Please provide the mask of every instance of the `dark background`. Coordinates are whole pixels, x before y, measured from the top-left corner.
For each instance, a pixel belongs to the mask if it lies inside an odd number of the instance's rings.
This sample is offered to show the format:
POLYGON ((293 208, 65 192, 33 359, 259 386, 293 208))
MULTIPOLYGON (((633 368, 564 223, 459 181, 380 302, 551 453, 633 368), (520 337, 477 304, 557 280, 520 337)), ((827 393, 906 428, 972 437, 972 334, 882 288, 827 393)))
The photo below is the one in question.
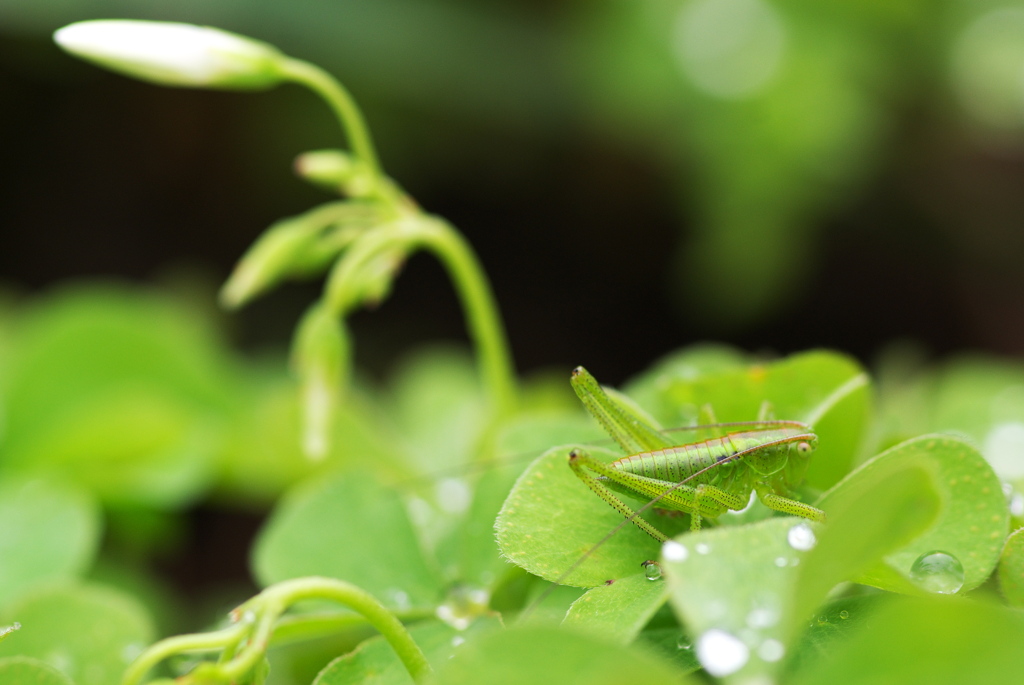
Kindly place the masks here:
MULTIPOLYGON (((656 127, 644 128, 645 102, 618 102, 636 126, 604 107, 590 84, 603 78, 599 65, 617 58, 600 15, 622 13, 623 3, 546 3, 508 0, 486 6, 450 1, 355 3, 66 3, 48 8, 7 0, 0 2, 0 123, 4 132, 0 171, 0 280, 14 293, 34 293, 73 279, 116 278, 194 288, 197 308, 211 309, 216 288, 248 245, 269 223, 331 199, 290 173, 295 154, 343 143, 327 109, 309 93, 291 85, 256 95, 157 88, 102 71, 59 52, 49 35, 71 20, 117 15, 210 23, 273 42, 290 54, 320 63, 344 80, 365 109, 386 169, 425 207, 451 220, 476 248, 495 288, 519 370, 584 365, 614 384, 680 345, 717 338, 754 351, 779 354, 821 345, 845 350, 870 363, 893 341, 912 340, 936 356, 971 348, 1018 355, 1024 347, 1024 282, 1020 262, 1024 208, 1024 105, 1018 127, 980 122, 958 103, 946 73, 956 33, 978 18, 954 13, 910 36, 919 52, 895 57, 896 84, 858 77, 858 89, 881 124, 846 148, 867 160, 842 183, 841 192, 810 190, 824 198, 792 220, 804 227, 786 237, 752 235, 742 249, 769 256, 777 245, 793 262, 778 266, 790 281, 752 314, 741 307, 749 269, 718 257, 706 262, 707 273, 689 282, 679 256, 710 230, 702 221, 701 116, 679 117, 681 146, 656 127)), ((462 314, 438 264, 421 255, 411 259, 388 302, 353 319, 358 363, 378 374, 398 356, 423 341, 463 339, 462 314)), ((320 290, 315 283, 288 286, 223 321, 245 349, 285 348, 297 317, 320 290)), ((858 34, 879 37, 864 53, 884 63, 908 25, 878 20, 858 34)), ((814 14, 809 3, 778 4, 798 20, 814 14)), ((771 160, 772 148, 749 150, 749 160, 771 160)), ((796 118, 783 124, 797 132, 805 123, 796 118)), ((841 26, 842 17, 813 18, 841 26)))

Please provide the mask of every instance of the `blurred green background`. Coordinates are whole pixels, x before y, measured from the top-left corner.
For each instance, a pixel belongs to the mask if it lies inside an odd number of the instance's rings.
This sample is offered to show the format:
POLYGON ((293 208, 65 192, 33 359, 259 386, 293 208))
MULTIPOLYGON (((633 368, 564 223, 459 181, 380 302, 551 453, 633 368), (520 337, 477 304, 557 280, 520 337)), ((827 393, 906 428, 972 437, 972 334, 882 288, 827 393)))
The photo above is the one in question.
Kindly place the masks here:
MULTIPOLYGON (((870 359, 890 340, 909 337, 940 353, 969 347, 1014 354, 1024 349, 1024 231, 1024 2, 739 0, 460 1, 456 0, 119 2, 4 0, 0 2, 0 119, 4 134, 0 275, 9 287, 32 291, 66 279, 97 275, 168 281, 211 290, 265 225, 326 199, 290 175, 295 153, 341 143, 327 109, 299 88, 287 87, 256 96, 157 88, 107 73, 63 55, 49 40, 53 29, 75 20, 116 16, 207 23, 260 38, 328 68, 345 82, 365 108, 387 168, 428 209, 445 215, 466 233, 492 275, 520 369, 585 363, 613 383, 679 344, 707 338, 727 339, 750 349, 784 352, 827 344, 870 359)), ((460 313, 438 266, 420 257, 412 261, 389 303, 353 322, 359 364, 380 371, 417 341, 462 337, 460 313)), ((290 287, 229 320, 237 341, 250 346, 281 345, 316 288, 290 287)))
POLYGON ((246 568, 251 540, 275 500, 295 483, 357 462, 405 478, 469 460, 480 434, 483 404, 470 361, 453 352, 424 350, 425 341, 465 340, 460 309, 442 270, 427 257, 414 257, 380 311, 358 313, 350 323, 361 376, 336 425, 337 452, 319 466, 300 455, 298 406, 283 354, 300 313, 319 293, 318 283, 289 285, 230 316, 216 309, 215 293, 236 260, 267 225, 329 199, 291 174, 296 153, 343 144, 329 110, 305 90, 288 86, 256 95, 166 89, 128 80, 72 59, 52 45, 51 32, 73 20, 118 17, 211 24, 270 42, 336 73, 363 106, 388 171, 428 209, 452 220, 478 251, 495 287, 519 370, 555 369, 554 375, 525 387, 526 405, 579 416, 566 371, 578 363, 615 386, 673 349, 711 338, 769 355, 826 345, 851 353, 878 371, 878 419, 871 438, 881 447, 927 431, 954 429, 975 438, 1006 483, 1014 520, 1024 517, 1024 366, 983 354, 932 367, 922 360, 968 350, 1020 357, 1024 346, 1024 3, 951 0, 547 0, 287 0, 0 0, 0 484, 9 509, 47 520, 45 531, 5 527, 30 549, 38 539, 75 539, 32 556, 10 555, 2 584, 12 594, 52 575, 82 575, 132 591, 156 616, 160 633, 203 625, 209 616, 255 591, 246 568), (41 494, 30 488, 39 473, 56 477, 41 494))

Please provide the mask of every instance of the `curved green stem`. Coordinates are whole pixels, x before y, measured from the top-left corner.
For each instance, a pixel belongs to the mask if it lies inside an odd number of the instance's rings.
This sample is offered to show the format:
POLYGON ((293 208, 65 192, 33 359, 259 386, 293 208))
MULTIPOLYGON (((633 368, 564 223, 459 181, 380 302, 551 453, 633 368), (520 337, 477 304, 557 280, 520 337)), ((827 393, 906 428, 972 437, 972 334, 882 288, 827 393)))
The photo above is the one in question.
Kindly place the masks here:
MULTIPOLYGON (((370 625, 366 617, 359 614, 335 611, 284 616, 277 623, 270 641, 272 646, 288 645, 295 642, 311 640, 337 634, 342 631, 365 627, 370 625)), ((425 620, 434 616, 434 611, 426 609, 394 612, 403 623, 425 620)))
POLYGON ((397 198, 391 197, 393 190, 381 169, 368 127, 355 101, 342 84, 326 71, 310 63, 293 58, 287 58, 280 63, 281 75, 294 82, 306 86, 321 96, 333 110, 342 128, 346 133, 353 152, 368 169, 374 178, 375 195, 395 205, 397 198))
MULTIPOLYGON (((272 586, 242 607, 260 603, 281 611, 296 602, 306 599, 333 600, 353 609, 362 615, 390 644, 415 682, 420 683, 431 673, 431 669, 422 651, 409 634, 399 619, 367 592, 358 587, 340 580, 322 577, 306 577, 283 582, 272 586)), ((255 638, 249 646, 259 647, 255 638)))
POLYGON ((376 257, 388 251, 399 250, 406 254, 420 246, 433 252, 447 270, 461 301, 469 334, 477 354, 479 371, 496 419, 510 414, 516 403, 515 377, 504 329, 488 279, 468 244, 451 225, 437 217, 417 215, 378 228, 358 241, 337 265, 328 280, 325 296, 327 304, 338 316, 343 315, 358 302, 358 287, 361 270, 376 257))
POLYGON ((477 350, 481 377, 494 405, 497 417, 508 416, 514 408, 516 400, 515 377, 505 331, 489 281, 468 243, 449 223, 437 217, 430 217, 424 224, 423 243, 434 252, 446 267, 461 300, 470 336, 477 350))
POLYGON ((214 632, 176 636, 159 641, 143 652, 127 669, 121 681, 121 685, 136 685, 149 670, 168 657, 185 652, 205 652, 223 649, 227 645, 236 644, 246 630, 246 626, 239 623, 228 628, 214 632))

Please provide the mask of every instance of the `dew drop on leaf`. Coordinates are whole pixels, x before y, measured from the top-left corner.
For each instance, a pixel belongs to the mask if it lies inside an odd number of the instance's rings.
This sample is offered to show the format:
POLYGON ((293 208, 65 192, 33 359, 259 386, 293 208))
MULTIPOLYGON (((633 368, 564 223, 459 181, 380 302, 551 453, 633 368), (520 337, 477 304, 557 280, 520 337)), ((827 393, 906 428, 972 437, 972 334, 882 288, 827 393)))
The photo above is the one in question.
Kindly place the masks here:
POLYGON ((662 571, 661 567, 657 562, 649 560, 643 563, 645 577, 649 580, 654 581, 660 579, 662 576, 662 571))
POLYGON ((693 647, 688 638, 685 634, 680 634, 677 640, 677 648, 681 650, 689 650, 693 647))
POLYGON ((775 662, 780 660, 785 654, 785 649, 783 645, 780 641, 773 639, 766 639, 757 649, 758 656, 764 661, 769 662, 775 662))
POLYGON ((813 548, 816 543, 816 538, 813 531, 807 523, 800 523, 790 528, 787 534, 787 541, 792 548, 799 551, 807 551, 813 548))
POLYGON ((746 623, 749 628, 756 629, 762 629, 771 627, 777 624, 779 619, 779 615, 777 611, 767 608, 758 608, 749 612, 746 618, 746 623))
POLYGON ((1010 499, 1009 504, 1009 510, 1011 515, 1018 518, 1024 517, 1024 494, 1018 493, 1014 493, 1010 499))
POLYGON ((846 610, 843 610, 839 612, 839 616, 841 619, 845 619, 849 618, 850 613, 846 610))
POLYGON ((708 673, 716 677, 722 677, 730 675, 736 672, 746 664, 749 658, 749 648, 736 637, 722 630, 713 628, 703 633, 699 638, 696 645, 697 658, 708 673))
POLYGON ((687 548, 683 545, 673 540, 669 540, 662 545, 662 556, 666 561, 679 562, 685 561, 689 555, 687 548))
POLYGON ((956 557, 941 551, 931 551, 920 555, 911 566, 910 573, 911 578, 918 586, 927 591, 942 594, 953 594, 960 590, 964 582, 964 570, 962 564, 956 557))

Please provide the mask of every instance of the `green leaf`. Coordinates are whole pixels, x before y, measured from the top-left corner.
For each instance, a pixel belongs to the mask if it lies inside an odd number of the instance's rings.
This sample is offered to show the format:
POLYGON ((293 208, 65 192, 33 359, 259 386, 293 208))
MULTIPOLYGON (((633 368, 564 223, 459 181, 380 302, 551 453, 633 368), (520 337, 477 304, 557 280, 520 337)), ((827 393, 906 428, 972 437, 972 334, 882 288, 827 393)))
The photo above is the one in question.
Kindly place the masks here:
MULTIPOLYGON (((568 464, 569 447, 559 447, 548 451, 528 467, 517 482, 502 508, 495 525, 499 547, 508 559, 530 572, 547 580, 580 587, 592 587, 638 574, 641 562, 658 557, 659 543, 631 524, 627 524, 597 549, 592 548, 623 522, 624 518, 599 498, 573 474, 568 464), (579 561, 579 566, 563 577, 579 561)), ((645 512, 644 518, 667 534, 681 525, 678 520, 645 512)), ((598 447, 588 451, 596 458, 609 462, 623 456, 598 447)))
POLYGON ((692 644, 691 638, 679 627, 661 627, 663 628, 647 629, 640 633, 637 639, 637 644, 649 649, 672 663, 683 673, 689 673, 700 670, 701 666, 696 657, 692 644))
POLYGON ((215 429, 198 414, 157 388, 128 386, 99 391, 77 403, 66 402, 61 413, 51 413, 52 427, 21 438, 11 451, 9 466, 13 471, 31 473, 53 469, 87 487, 107 502, 114 504, 142 504, 166 508, 181 506, 199 495, 213 475, 213 460, 218 437, 215 429))
POLYGON ((958 601, 954 599, 891 597, 871 615, 870 622, 850 634, 849 639, 835 642, 828 657, 814 660, 787 682, 793 685, 893 683, 926 683, 933 685, 1006 682, 1024 671, 1024 620, 1018 612, 983 602, 958 601))
POLYGON ((1000 482, 979 452, 966 442, 949 436, 929 435, 909 440, 869 460, 823 496, 817 505, 827 511, 854 491, 861 492, 900 473, 910 465, 928 471, 940 497, 941 507, 936 522, 929 530, 898 550, 887 555, 883 565, 874 567, 858 578, 859 582, 894 591, 906 591, 906 579, 914 562, 922 555, 937 551, 951 555, 963 565, 964 574, 962 593, 974 588, 986 580, 997 563, 1008 528, 1009 515, 1000 482))
POLYGON ((28 657, 6 657, 0 659, 0 681, 6 685, 75 685, 68 677, 40 660, 28 657))
POLYGON ((435 607, 442 594, 442 583, 437 570, 427 563, 399 492, 381 485, 372 475, 346 473, 310 482, 289 492, 275 510, 257 539, 253 557, 253 573, 263 586, 293 578, 316 575, 342 579, 361 587, 391 609, 435 607))
POLYGON ((155 638, 155 632, 147 613, 134 599, 108 588, 95 585, 77 585, 51 588, 37 593, 10 607, 4 614, 22 624, 21 631, 0 644, 0 656, 20 655, 41 659, 71 678, 78 685, 108 685, 118 682, 126 667, 155 638))
POLYGON ((483 427, 484 403, 475 369, 470 358, 463 351, 440 347, 421 349, 404 361, 394 376, 391 404, 403 438, 403 444, 410 464, 424 474, 468 463, 474 456, 483 427))
POLYGON ((34 585, 60 578, 72 577, 86 570, 92 562, 99 543, 100 523, 98 507, 89 494, 74 486, 38 480, 9 480, 0 482, 0 607, 5 607, 34 585))
POLYGON ((661 560, 670 593, 670 603, 693 637, 697 656, 709 673, 719 677, 753 678, 759 675, 771 677, 785 651, 785 622, 798 570, 806 558, 805 545, 795 546, 788 541, 794 528, 805 537, 808 531, 820 531, 820 526, 792 517, 782 517, 742 526, 704 530, 681 536, 665 544, 661 560))
MULTIPOLYGON (((501 558, 495 536, 495 520, 514 483, 527 464, 549 445, 597 435, 597 430, 582 412, 549 411, 518 417, 504 427, 496 442, 495 452, 500 455, 519 455, 498 458, 494 464, 482 464, 486 471, 475 480, 471 504, 452 531, 441 539, 437 548, 437 555, 448 577, 457 578, 462 582, 483 587, 491 587, 508 568, 508 562, 501 558)), ((455 483, 441 481, 435 484, 438 491, 455 483)), ((463 483, 474 483, 471 471, 469 476, 457 479, 463 483)))
POLYGON ((438 669, 432 683, 452 685, 487 683, 491 685, 518 685, 522 683, 558 683, 562 685, 648 685, 654 683, 687 683, 678 671, 650 654, 584 635, 545 626, 528 626, 487 633, 476 640, 469 641, 455 652, 454 657, 438 669))
POLYGON ((709 404, 720 422, 749 421, 757 419, 763 402, 770 402, 777 419, 806 421, 811 423, 821 441, 808 470, 807 483, 816 488, 828 488, 848 472, 860 448, 870 409, 870 382, 857 363, 844 355, 826 351, 810 351, 774 362, 722 370, 720 365, 672 366, 663 371, 656 368, 628 385, 625 391, 666 426, 686 426, 695 424, 701 407, 709 404))
POLYGON ((788 613, 787 645, 791 643, 798 627, 824 599, 829 591, 840 582, 855 579, 889 553, 909 543, 935 521, 941 506, 939 495, 929 473, 918 465, 909 464, 902 469, 889 472, 883 480, 875 481, 861 480, 859 486, 847 488, 841 497, 835 497, 828 512, 828 525, 821 531, 816 544, 799 567, 791 609, 788 613))
POLYGON ((998 580, 1003 597, 1010 606, 1024 609, 1024 529, 1017 529, 1007 539, 1000 560, 998 568, 998 580))
POLYGON ((869 626, 875 611, 879 606, 885 605, 889 598, 888 594, 878 593, 876 594, 841 598, 818 608, 812 616, 804 616, 804 629, 800 638, 793 646, 793 650, 784 663, 784 671, 778 681, 789 683, 792 673, 808 668, 817 660, 829 658, 833 650, 844 641, 850 639, 852 634, 869 626))
POLYGON ((90 286, 64 292, 40 301, 17 322, 5 400, 9 420, 4 468, 26 470, 58 469, 85 483, 106 498, 154 502, 158 507, 182 504, 197 495, 208 483, 218 438, 227 413, 237 400, 229 391, 232 367, 218 341, 196 324, 195 316, 163 298, 111 286, 90 286))
MULTIPOLYGON (((384 637, 377 636, 364 642, 354 651, 332 661, 316 678, 312 685, 345 685, 349 683, 359 683, 363 685, 410 685, 414 682, 384 637)), ((423 651, 429 663, 436 670, 467 642, 486 632, 501 629, 500 620, 495 617, 479 619, 465 631, 460 631, 443 623, 432 621, 419 624, 410 628, 410 634, 423 651)))
POLYGON ((644 573, 623 578, 610 585, 591 588, 571 606, 563 622, 564 627, 587 630, 603 638, 619 644, 627 644, 632 641, 665 602, 668 596, 668 585, 662 580, 649 580, 644 573))
POLYGON ((374 407, 354 388, 335 412, 329 442, 331 449, 323 460, 313 462, 303 453, 301 445, 301 410, 295 384, 279 370, 268 378, 254 378, 246 387, 249 405, 234 418, 230 439, 224 447, 218 494, 226 494, 233 500, 265 506, 276 500, 287 488, 316 473, 327 473, 345 465, 357 464, 381 473, 397 474, 399 461, 394 445, 388 445, 374 407))

